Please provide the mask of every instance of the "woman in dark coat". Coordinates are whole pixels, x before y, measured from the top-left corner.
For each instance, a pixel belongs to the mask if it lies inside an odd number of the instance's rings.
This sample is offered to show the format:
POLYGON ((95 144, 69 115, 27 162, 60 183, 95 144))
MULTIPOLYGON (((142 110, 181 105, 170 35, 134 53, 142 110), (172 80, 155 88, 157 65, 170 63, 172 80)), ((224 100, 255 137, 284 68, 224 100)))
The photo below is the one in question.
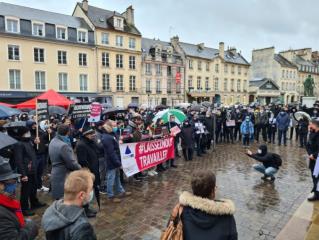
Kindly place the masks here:
POLYGON ((190 161, 193 159, 194 139, 194 129, 190 123, 189 120, 185 120, 182 127, 180 137, 181 135, 181 142, 182 150, 185 161, 190 161))
POLYGON ((237 234, 236 225, 234 217, 235 207, 231 200, 215 200, 216 180, 215 175, 210 171, 206 170, 202 170, 194 173, 191 183, 193 193, 184 192, 180 195, 179 202, 179 206, 183 206, 181 217, 183 225, 183 234, 184 240, 237 240, 237 234))

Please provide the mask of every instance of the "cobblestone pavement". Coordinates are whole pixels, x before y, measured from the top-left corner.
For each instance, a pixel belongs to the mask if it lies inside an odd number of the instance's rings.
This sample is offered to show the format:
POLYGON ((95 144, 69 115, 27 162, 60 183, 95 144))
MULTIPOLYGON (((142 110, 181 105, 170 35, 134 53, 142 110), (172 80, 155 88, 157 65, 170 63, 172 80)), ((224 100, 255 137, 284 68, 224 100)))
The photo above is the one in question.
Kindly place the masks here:
MULTIPOLYGON (((96 219, 91 220, 99 239, 123 239, 127 240, 138 239, 159 239, 161 231, 165 227, 171 210, 177 202, 179 192, 190 189, 190 180, 192 172, 197 169, 209 169, 215 172, 217 177, 218 193, 218 198, 228 198, 234 200, 236 207, 236 212, 235 216, 240 239, 248 240, 253 239, 274 239, 301 203, 308 195, 311 184, 310 176, 305 157, 306 151, 298 147, 296 142, 288 142, 288 146, 269 145, 269 150, 280 154, 284 161, 274 184, 262 182, 260 175, 251 168, 255 161, 245 155, 245 149, 239 144, 226 144, 218 145, 216 151, 208 153, 204 157, 195 159, 191 162, 184 162, 181 157, 178 161, 178 169, 171 169, 142 183, 135 183, 131 182, 125 185, 126 190, 133 192, 132 196, 117 204, 110 202, 102 195, 102 208, 96 219)), ((35 219, 39 221, 42 212, 39 212, 35 219)), ((46 193, 39 197, 49 199, 46 193)), ((257 144, 250 149, 256 150, 257 144)), ((43 240, 43 232, 39 238, 43 240)), ((51 200, 47 200, 48 205, 51 200)))

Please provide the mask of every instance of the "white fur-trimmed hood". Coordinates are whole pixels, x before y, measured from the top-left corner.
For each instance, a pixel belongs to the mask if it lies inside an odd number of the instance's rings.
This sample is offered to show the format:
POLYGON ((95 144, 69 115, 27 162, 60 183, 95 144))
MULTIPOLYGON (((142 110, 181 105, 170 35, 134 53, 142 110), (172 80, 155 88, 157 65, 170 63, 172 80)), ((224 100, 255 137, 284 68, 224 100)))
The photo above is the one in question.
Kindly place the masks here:
POLYGON ((180 195, 179 200, 180 204, 184 206, 188 206, 192 208, 200 210, 212 215, 233 215, 235 212, 235 206, 233 202, 231 200, 223 199, 216 201, 205 198, 203 198, 196 196, 191 193, 185 191, 180 195))

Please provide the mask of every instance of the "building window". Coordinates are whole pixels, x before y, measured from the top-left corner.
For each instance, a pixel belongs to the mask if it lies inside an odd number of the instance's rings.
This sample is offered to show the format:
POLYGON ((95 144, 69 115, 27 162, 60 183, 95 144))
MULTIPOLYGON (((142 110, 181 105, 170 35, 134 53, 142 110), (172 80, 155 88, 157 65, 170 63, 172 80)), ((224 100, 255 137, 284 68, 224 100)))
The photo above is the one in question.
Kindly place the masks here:
POLYGON ((136 91, 136 76, 130 76, 129 81, 129 87, 130 91, 136 91))
POLYGON ((85 43, 87 42, 87 33, 88 32, 79 30, 78 33, 78 42, 85 43))
POLYGON ((117 91, 123 91, 124 90, 123 83, 123 75, 117 75, 117 79, 116 86, 117 91))
POLYGON ((189 60, 189 69, 193 69, 193 60, 189 60))
POLYGON ((129 41, 129 48, 134 49, 136 48, 136 39, 134 38, 130 38, 129 41))
POLYGON ((109 74, 103 74, 102 77, 102 87, 103 91, 110 91, 110 78, 109 74))
POLYGON ((116 67, 119 68, 123 68, 123 55, 117 54, 116 57, 116 67))
POLYGON ((80 91, 87 91, 88 89, 88 78, 87 74, 81 74, 79 75, 80 85, 80 91))
POLYGON ((287 69, 286 72, 286 79, 288 79, 288 74, 289 74, 287 69))
POLYGON ((228 79, 225 78, 224 81, 224 91, 227 92, 228 90, 228 79))
POLYGON ((193 80, 192 76, 189 76, 188 79, 188 88, 193 88, 193 80))
POLYGON ((206 71, 209 71, 209 62, 207 62, 206 65, 206 71))
POLYGON ((171 66, 167 66, 167 76, 172 76, 172 67, 171 66))
POLYGON ((115 21, 115 27, 118 28, 123 28, 122 23, 123 22, 122 19, 118 18, 116 18, 115 21))
POLYGON ((161 93, 161 81, 162 80, 158 79, 156 81, 156 93, 161 93))
POLYGON ((224 66, 224 72, 227 73, 228 73, 228 65, 226 63, 224 66))
POLYGON ((79 53, 79 65, 82 66, 87 66, 87 54, 85 53, 79 53))
POLYGON ((215 64, 215 72, 218 73, 219 71, 219 64, 215 64))
POLYGON ((6 18, 6 31, 12 33, 19 33, 20 31, 19 20, 16 19, 6 18))
POLYGON ((11 60, 20 60, 20 55, 19 46, 15 45, 9 45, 8 48, 8 59, 11 60))
POLYGON ((205 82, 205 89, 206 91, 210 90, 209 87, 209 79, 210 78, 206 77, 205 82))
POLYGON ((151 64, 150 63, 146 63, 145 68, 146 75, 147 74, 151 74, 151 64))
POLYGON ((240 92, 241 90, 241 81, 239 78, 237 81, 237 91, 240 92))
POLYGON ((67 29, 63 27, 57 27, 56 30, 56 38, 62 40, 66 40, 67 38, 67 29))
POLYGON ((235 69, 234 65, 231 65, 231 74, 234 74, 235 73, 235 69))
POLYGON ((101 43, 105 45, 108 45, 109 43, 109 33, 102 33, 101 39, 101 43))
POLYGON ((109 53, 105 52, 103 52, 102 55, 102 66, 105 67, 109 67, 109 53))
POLYGON ((44 63, 44 49, 40 48, 34 48, 34 60, 35 62, 39 62, 44 63))
POLYGON ((43 71, 36 71, 35 74, 35 86, 36 90, 45 90, 46 88, 45 76, 45 72, 43 71))
POLYGON ((290 71, 289 74, 290 79, 292 79, 292 71, 290 71))
POLYGON ((38 36, 43 37, 45 35, 44 30, 44 24, 38 23, 33 23, 32 26, 33 30, 32 33, 34 36, 38 36))
POLYGON ((215 91, 219 91, 219 79, 217 78, 215 78, 214 85, 215 91))
POLYGON ((234 91, 234 79, 231 79, 231 91, 234 91))
POLYGON ((162 73, 162 71, 161 64, 156 64, 156 75, 161 75, 162 73))
POLYGON ((171 79, 168 79, 167 82, 167 93, 171 93, 172 91, 172 84, 171 79))
POLYGON ((68 89, 68 81, 67 83, 68 79, 67 81, 68 76, 67 73, 59 73, 59 91, 67 91, 68 89))
POLYGON ((149 93, 151 92, 151 81, 152 80, 148 79, 146 81, 146 92, 149 93))
POLYGON ((202 70, 202 62, 200 61, 198 61, 198 70, 202 70))
POLYGON ((121 36, 117 35, 116 38, 116 46, 121 47, 123 46, 123 36, 121 36))
POLYGON ((201 90, 202 89, 201 82, 201 77, 197 77, 197 90, 201 90))
POLYGON ((282 78, 286 77, 285 76, 285 70, 282 70, 282 78))
POLYGON ((67 64, 67 52, 65 51, 58 51, 58 64, 67 64))
POLYGON ((21 89, 21 71, 19 70, 14 69, 10 69, 9 72, 9 81, 10 89, 13 90, 17 90, 21 89))
POLYGON ((243 89, 247 91, 247 80, 244 80, 243 83, 243 89))
POLYGON ((241 75, 241 66, 238 66, 238 75, 241 75))
POLYGON ((136 67, 136 63, 135 65, 136 60, 135 62, 135 56, 129 56, 129 68, 131 69, 135 69, 136 67))

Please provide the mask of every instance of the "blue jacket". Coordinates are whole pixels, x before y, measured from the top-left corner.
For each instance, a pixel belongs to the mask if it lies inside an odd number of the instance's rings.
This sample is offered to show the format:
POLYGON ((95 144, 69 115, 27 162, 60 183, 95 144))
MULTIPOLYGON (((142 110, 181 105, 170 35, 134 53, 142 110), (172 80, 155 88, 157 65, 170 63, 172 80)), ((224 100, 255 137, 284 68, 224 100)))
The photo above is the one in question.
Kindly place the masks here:
POLYGON ((121 167, 121 160, 119 144, 114 134, 112 133, 104 133, 102 136, 102 142, 104 149, 104 158, 106 162, 107 169, 110 170, 116 169, 121 167))
POLYGON ((251 121, 247 122, 246 120, 242 122, 240 129, 242 134, 250 134, 250 135, 254 134, 254 127, 251 121))
POLYGON ((289 125, 290 123, 290 119, 289 115, 285 112, 280 112, 276 118, 276 119, 277 128, 280 130, 288 130, 289 125))

